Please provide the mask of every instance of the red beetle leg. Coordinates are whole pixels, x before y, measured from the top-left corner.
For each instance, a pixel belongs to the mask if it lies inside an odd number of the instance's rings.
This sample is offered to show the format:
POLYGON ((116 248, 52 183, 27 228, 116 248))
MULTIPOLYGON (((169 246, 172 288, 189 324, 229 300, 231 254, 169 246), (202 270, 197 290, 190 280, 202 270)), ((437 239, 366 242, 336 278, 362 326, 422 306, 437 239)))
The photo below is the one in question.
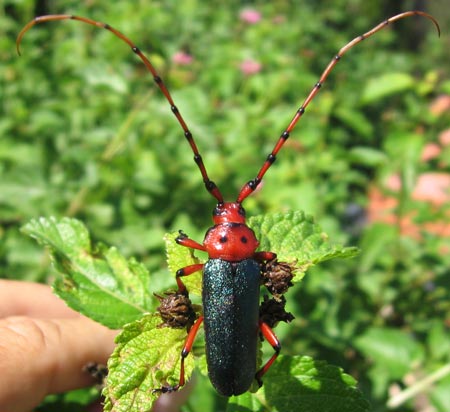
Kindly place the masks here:
POLYGON ((258 251, 260 252, 255 252, 254 257, 254 259, 260 262, 263 261, 269 261, 274 259, 277 257, 276 253, 271 252, 267 251, 258 251))
POLYGON ((178 390, 185 385, 185 378, 184 359, 187 357, 191 350, 196 336, 200 326, 203 321, 203 316, 200 316, 194 324, 190 330, 187 337, 181 353, 181 360, 180 369, 179 384, 172 386, 164 386, 158 389, 154 389, 153 392, 158 392, 167 393, 174 392, 178 390))
POLYGON ((269 369, 278 356, 280 352, 281 348, 280 342, 271 328, 264 322, 260 322, 259 327, 264 337, 269 343, 273 348, 275 352, 271 357, 256 373, 255 378, 260 386, 262 386, 262 377, 269 369))
POLYGON ((197 250, 206 251, 205 246, 189 238, 186 234, 181 231, 180 230, 178 237, 175 239, 176 243, 182 246, 197 250))
POLYGON ((176 271, 176 279, 179 291, 179 293, 187 294, 187 290, 185 285, 184 284, 181 279, 181 277, 187 276, 192 274, 203 269, 204 264, 203 263, 199 264, 195 264, 187 266, 176 271))

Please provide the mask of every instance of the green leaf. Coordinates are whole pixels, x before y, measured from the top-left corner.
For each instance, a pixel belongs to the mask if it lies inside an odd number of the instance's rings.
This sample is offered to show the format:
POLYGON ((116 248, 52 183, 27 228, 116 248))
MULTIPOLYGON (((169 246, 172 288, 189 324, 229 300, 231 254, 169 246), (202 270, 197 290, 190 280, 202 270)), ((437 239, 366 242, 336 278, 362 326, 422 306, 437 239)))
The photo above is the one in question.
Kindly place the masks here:
POLYGON ((261 399, 254 394, 249 392, 247 392, 239 396, 231 398, 227 406, 226 412, 262 412, 267 410, 263 402, 263 399, 261 399))
MULTIPOLYGON (((186 336, 186 330, 163 327, 159 327, 162 319, 156 315, 146 315, 140 320, 126 325, 123 330, 116 338, 116 347, 108 362, 108 375, 104 391, 105 401, 104 410, 118 412, 148 411, 159 394, 152 391, 166 384, 173 385, 178 384, 181 352, 186 336)), ((185 368, 186 378, 189 379, 193 369, 193 356, 188 356, 185 360, 185 368)))
POLYGON ((127 260, 113 247, 109 249, 102 244, 92 245, 87 229, 82 223, 74 219, 66 218, 59 220, 52 218, 41 218, 31 221, 22 228, 23 232, 36 239, 38 243, 48 247, 54 267, 63 275, 55 280, 53 287, 56 294, 67 302, 70 307, 112 329, 121 328, 124 324, 140 318, 142 314, 153 309, 156 301, 149 291, 149 275, 145 267, 133 259, 127 260))
POLYGON ((376 101, 404 91, 413 88, 414 84, 414 79, 410 74, 398 72, 396 73, 389 73, 383 74, 375 78, 369 80, 362 94, 362 104, 365 105, 374 103, 376 101))
POLYGON ((356 146, 351 148, 349 152, 349 158, 353 163, 371 167, 376 167, 382 165, 387 162, 388 158, 385 153, 379 150, 368 147, 356 146))
MULTIPOLYGON (((396 226, 379 223, 375 223, 367 227, 360 243, 361 248, 364 252, 359 260, 359 267, 360 273, 371 273, 376 265, 378 263, 384 259, 393 259, 390 255, 386 253, 386 249, 397 239, 397 231, 396 226)), ((373 288, 373 282, 370 286, 371 281, 371 277, 362 277, 358 280, 361 284, 368 283, 367 287, 370 289, 373 288)), ((374 296, 380 291, 373 290, 374 296)))
POLYGON ((422 360, 424 356, 423 350, 420 344, 416 341, 412 335, 400 330, 385 328, 372 327, 363 335, 356 339, 355 345, 367 358, 372 359, 374 366, 384 371, 391 379, 398 379, 403 377, 410 369, 413 364, 422 360))
POLYGON ((402 182, 400 193, 401 194, 400 201, 407 201, 410 197, 417 183, 416 179, 420 169, 419 163, 425 142, 425 136, 419 133, 401 132, 396 132, 388 135, 385 144, 385 149, 389 156, 390 160, 390 166, 395 168, 395 172, 399 171, 401 176, 402 182))
POLYGON ((40 405, 33 412, 47 412, 62 411, 67 412, 84 411, 88 409, 90 405, 99 400, 100 396, 98 388, 94 387, 85 388, 75 389, 67 392, 56 394, 47 395, 40 405), (70 410, 67 405, 71 406, 70 410))
POLYGON ((330 365, 323 361, 316 361, 306 356, 279 356, 265 377, 264 384, 260 390, 254 394, 246 393, 240 396, 231 398, 226 412, 249 411, 261 411, 282 412, 286 411, 307 412, 313 411, 318 412, 360 412, 369 411, 369 404, 363 397, 361 392, 357 389, 355 380, 337 367, 330 365))
POLYGON ((272 251, 278 254, 278 261, 295 262, 298 269, 294 281, 298 281, 303 277, 306 270, 310 267, 327 260, 335 258, 348 258, 353 257, 358 253, 358 249, 354 247, 345 247, 338 245, 333 245, 328 241, 328 237, 314 221, 312 217, 307 215, 301 211, 292 211, 284 214, 280 213, 274 213, 250 218, 248 222, 249 226, 255 231, 256 236, 260 242, 259 250, 272 251))
POLYGON ((448 349, 450 346, 450 333, 445 323, 437 319, 433 320, 429 320, 429 332, 427 338, 427 342, 429 349, 430 357, 435 361, 440 359, 445 360, 448 354, 448 349))
POLYGON ((430 398, 434 407, 436 408, 437 412, 448 412, 448 405, 450 405, 450 374, 449 374, 438 382, 435 383, 430 391, 430 398))
MULTIPOLYGON (((106 387, 103 393, 105 397, 105 411, 134 411, 149 410, 159 394, 152 391, 166 384, 172 385, 178 383, 180 355, 186 333, 184 329, 158 328, 161 321, 158 316, 148 315, 141 320, 125 326, 124 330, 116 339, 117 347, 108 363, 109 373, 106 387)), ((227 411, 280 411, 295 410, 301 412, 311 411, 364 412, 369 410, 369 406, 356 386, 356 381, 339 368, 322 361, 316 361, 309 357, 300 357, 280 356, 265 377, 263 387, 254 393, 248 392, 237 397, 230 398, 227 411)), ((187 380, 193 371, 193 358, 191 354, 185 360, 186 376, 187 380)))
POLYGON ((366 138, 369 138, 373 136, 374 130, 372 123, 369 121, 363 113, 352 108, 347 107, 339 105, 335 110, 334 115, 346 125, 350 128, 354 130, 357 134, 366 138))

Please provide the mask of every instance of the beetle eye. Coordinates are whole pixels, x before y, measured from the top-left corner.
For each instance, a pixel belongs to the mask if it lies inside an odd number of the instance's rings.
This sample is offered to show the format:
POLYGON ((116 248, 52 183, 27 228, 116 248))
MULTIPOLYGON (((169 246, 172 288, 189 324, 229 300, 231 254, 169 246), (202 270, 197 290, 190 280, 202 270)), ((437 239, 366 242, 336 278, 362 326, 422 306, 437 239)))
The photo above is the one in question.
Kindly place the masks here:
POLYGON ((226 213, 226 209, 223 208, 223 204, 219 204, 214 208, 213 212, 213 216, 220 216, 226 213))

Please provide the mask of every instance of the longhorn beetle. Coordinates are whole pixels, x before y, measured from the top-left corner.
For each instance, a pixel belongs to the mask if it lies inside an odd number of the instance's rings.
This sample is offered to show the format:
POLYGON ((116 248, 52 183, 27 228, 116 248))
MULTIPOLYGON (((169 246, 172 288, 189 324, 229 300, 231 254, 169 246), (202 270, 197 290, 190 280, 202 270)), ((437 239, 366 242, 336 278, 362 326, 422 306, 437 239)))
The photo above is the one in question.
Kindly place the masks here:
POLYGON ((439 25, 431 15, 421 11, 407 11, 387 19, 370 30, 347 43, 332 59, 278 140, 254 179, 249 181, 243 186, 234 202, 225 202, 219 189, 209 177, 201 156, 191 133, 166 86, 150 61, 134 43, 123 34, 109 25, 86 18, 72 15, 50 15, 37 17, 24 26, 17 39, 17 51, 20 55, 20 43, 25 33, 36 24, 56 20, 76 20, 108 30, 130 46, 132 50, 143 62, 167 100, 184 133, 185 138, 190 146, 207 191, 216 199, 217 204, 213 211, 213 225, 206 233, 202 244, 191 239, 181 231, 176 240, 178 244, 189 248, 207 252, 208 258, 205 264, 195 264, 179 269, 176 274, 178 293, 188 295, 182 278, 198 271, 203 271, 203 290, 202 294, 203 314, 196 321, 190 330, 181 354, 181 361, 179 383, 173 386, 165 386, 155 390, 163 392, 174 392, 185 384, 184 367, 184 360, 191 350, 195 336, 202 322, 204 322, 206 354, 210 380, 218 392, 225 396, 238 395, 247 391, 255 378, 261 386, 261 379, 276 359, 280 351, 281 344, 268 324, 259 319, 259 292, 262 263, 275 259, 276 254, 269 251, 256 251, 259 244, 253 231, 246 224, 245 211, 242 204, 246 198, 254 192, 261 182, 265 174, 275 161, 278 153, 288 138, 309 104, 318 92, 332 70, 346 52, 354 46, 397 20, 412 16, 422 16, 432 20, 440 35, 439 25), (257 342, 259 330, 274 349, 274 355, 257 371, 257 342))

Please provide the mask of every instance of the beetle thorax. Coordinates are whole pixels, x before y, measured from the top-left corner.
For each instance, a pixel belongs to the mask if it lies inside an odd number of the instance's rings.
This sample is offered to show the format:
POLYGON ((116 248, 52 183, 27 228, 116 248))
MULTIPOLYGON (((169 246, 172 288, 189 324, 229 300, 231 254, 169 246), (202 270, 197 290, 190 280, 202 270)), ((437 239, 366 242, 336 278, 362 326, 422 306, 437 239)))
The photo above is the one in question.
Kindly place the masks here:
POLYGON ((213 212, 213 220, 215 225, 208 230, 205 236, 203 243, 210 259, 221 259, 229 261, 240 261, 245 259, 252 258, 259 244, 253 231, 246 225, 245 218, 245 211, 239 202, 225 202, 217 205, 213 212))

